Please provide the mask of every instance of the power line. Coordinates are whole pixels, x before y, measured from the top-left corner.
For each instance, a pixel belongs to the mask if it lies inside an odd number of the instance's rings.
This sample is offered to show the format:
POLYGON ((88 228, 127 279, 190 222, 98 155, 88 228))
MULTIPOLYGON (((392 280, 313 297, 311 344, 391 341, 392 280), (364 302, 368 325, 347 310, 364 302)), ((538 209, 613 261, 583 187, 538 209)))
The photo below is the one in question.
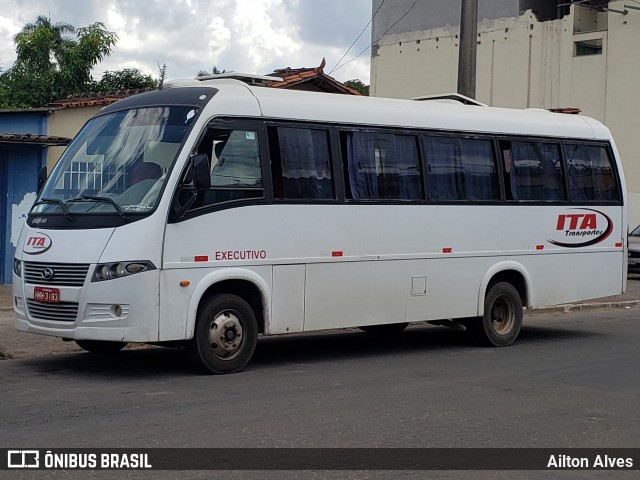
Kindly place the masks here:
POLYGON ((410 8, 393 24, 375 41, 368 46, 355 57, 351 59, 343 64, 333 69, 332 72, 339 69, 357 59, 369 49, 376 43, 380 41, 386 34, 388 32, 395 26, 405 17, 410 13, 417 3, 418 0, 415 0, 410 8))
POLYGON ((378 13, 381 9, 385 2, 385 0, 382 0, 381 4, 371 17, 371 19, 356 38, 347 50, 329 73, 330 74, 332 73, 349 52, 351 49, 363 34, 366 30, 372 23, 378 13))

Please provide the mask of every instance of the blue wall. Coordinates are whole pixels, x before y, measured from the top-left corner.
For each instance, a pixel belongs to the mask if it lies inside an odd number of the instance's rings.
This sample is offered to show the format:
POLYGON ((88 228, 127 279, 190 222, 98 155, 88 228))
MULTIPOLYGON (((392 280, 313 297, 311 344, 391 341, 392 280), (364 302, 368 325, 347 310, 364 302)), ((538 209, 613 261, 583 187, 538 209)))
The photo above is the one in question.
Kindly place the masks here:
POLYGON ((47 135, 47 116, 48 112, 32 112, 28 111, 22 111, 0 112, 0 133, 18 133, 22 134, 47 135))
MULTIPOLYGON (((0 143, 0 210, 0 274, 0 283, 11 283, 12 264, 15 248, 12 242, 12 236, 15 243, 25 217, 23 215, 14 222, 14 217, 18 217, 17 212, 26 212, 31 205, 26 205, 32 201, 37 190, 38 171, 46 162, 46 148, 38 145, 18 143, 0 143)), ((0 134, 12 133, 41 135, 46 134, 47 122, 46 112, 0 112, 0 134)))

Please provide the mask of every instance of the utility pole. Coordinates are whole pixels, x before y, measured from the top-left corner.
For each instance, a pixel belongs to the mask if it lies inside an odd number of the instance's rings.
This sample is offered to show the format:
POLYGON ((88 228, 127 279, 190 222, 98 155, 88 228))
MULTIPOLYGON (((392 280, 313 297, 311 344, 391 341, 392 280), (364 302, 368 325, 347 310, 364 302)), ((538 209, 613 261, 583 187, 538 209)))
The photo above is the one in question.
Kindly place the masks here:
POLYGON ((476 72, 477 38, 478 6, 478 0, 461 0, 460 34, 459 43, 458 76, 458 93, 475 99, 476 91, 476 72))

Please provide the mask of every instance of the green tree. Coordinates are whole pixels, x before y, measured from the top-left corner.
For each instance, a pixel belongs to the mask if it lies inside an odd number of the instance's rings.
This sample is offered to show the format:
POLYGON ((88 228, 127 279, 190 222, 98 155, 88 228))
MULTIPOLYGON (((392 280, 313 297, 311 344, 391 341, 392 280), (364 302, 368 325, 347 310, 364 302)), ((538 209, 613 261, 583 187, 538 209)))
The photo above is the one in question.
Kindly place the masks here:
POLYGON ((52 24, 50 18, 43 16, 38 16, 36 22, 27 24, 23 27, 22 31, 14 36, 14 42, 16 46, 17 62, 35 67, 42 68, 49 70, 56 68, 56 58, 74 41, 69 37, 64 34, 75 34, 75 27, 69 24, 60 22, 52 24))
POLYGON ((165 81, 166 81, 167 73, 167 66, 165 62, 161 67, 158 61, 158 73, 157 88, 161 90, 163 89, 165 81))
POLYGON ((361 80, 357 79, 352 79, 354 80, 349 80, 344 82, 344 84, 353 89, 357 91, 362 95, 367 96, 369 96, 369 85, 365 85, 361 80))
POLYGON ((157 83, 151 75, 144 75, 139 69, 133 68, 125 68, 118 71, 106 71, 96 85, 94 90, 100 92, 134 89, 151 89, 156 88, 157 83))
POLYGON ((117 40, 116 34, 108 31, 102 23, 98 22, 86 27, 76 29, 71 25, 64 23, 52 23, 49 17, 39 16, 35 23, 26 25, 14 38, 17 58, 12 68, 0 75, 0 107, 8 108, 40 106, 60 98, 86 91, 95 85, 91 76, 91 71, 96 64, 112 53, 112 49, 117 40), (74 37, 64 36, 73 33, 74 37))
POLYGON ((25 108, 41 106, 51 102, 59 97, 57 93, 56 82, 54 75, 50 72, 40 72, 17 65, 0 75, 0 108, 25 108))
POLYGON ((76 30, 77 39, 69 43, 57 56, 59 63, 58 77, 61 81, 61 86, 67 95, 84 91, 86 87, 92 85, 91 69, 106 57, 110 55, 117 40, 117 35, 106 30, 105 26, 100 21, 90 25, 76 30))

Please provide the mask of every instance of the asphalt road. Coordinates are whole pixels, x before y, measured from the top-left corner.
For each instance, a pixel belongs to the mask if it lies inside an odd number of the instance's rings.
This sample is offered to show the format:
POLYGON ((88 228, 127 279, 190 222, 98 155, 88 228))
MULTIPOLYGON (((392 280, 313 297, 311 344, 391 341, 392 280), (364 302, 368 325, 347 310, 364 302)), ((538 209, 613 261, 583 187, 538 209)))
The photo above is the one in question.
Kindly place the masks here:
MULTIPOLYGON (((14 358, 0 361, 0 448, 231 447, 640 447, 640 308, 527 316, 519 341, 512 347, 494 350, 472 346, 459 334, 444 327, 412 326, 397 338, 377 338, 355 330, 262 339, 248 368, 237 375, 205 376, 194 374, 183 352, 159 347, 126 350, 114 356, 95 356, 66 345, 61 351, 24 349, 14 358)), ((506 478, 603 478, 603 472, 566 472, 436 472, 104 472, 0 472, 0 478, 506 478)), ((637 472, 606 472, 606 478, 636 478, 637 472)), ((0 312, 0 323, 7 324, 11 312, 0 312)))

